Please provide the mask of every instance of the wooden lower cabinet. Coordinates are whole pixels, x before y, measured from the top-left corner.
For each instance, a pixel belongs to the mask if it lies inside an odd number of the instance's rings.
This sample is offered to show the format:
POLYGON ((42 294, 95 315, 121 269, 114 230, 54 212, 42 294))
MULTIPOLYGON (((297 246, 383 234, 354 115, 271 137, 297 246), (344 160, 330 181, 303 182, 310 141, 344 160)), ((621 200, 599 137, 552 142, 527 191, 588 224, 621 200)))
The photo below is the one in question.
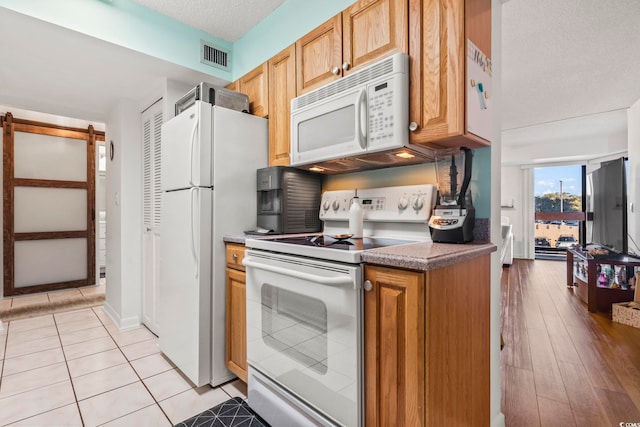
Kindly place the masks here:
POLYGON ((434 270, 426 271, 413 271, 370 265, 365 266, 365 280, 371 281, 372 287, 364 296, 365 416, 366 427, 403 426, 409 427, 428 426, 486 426, 490 424, 489 334, 490 308, 490 256, 486 255, 434 270))
POLYGON ((247 345, 246 332, 246 274, 242 265, 242 256, 244 252, 244 245, 228 244, 226 249, 227 255, 226 282, 226 367, 246 383, 247 381, 247 360, 246 349, 247 345))

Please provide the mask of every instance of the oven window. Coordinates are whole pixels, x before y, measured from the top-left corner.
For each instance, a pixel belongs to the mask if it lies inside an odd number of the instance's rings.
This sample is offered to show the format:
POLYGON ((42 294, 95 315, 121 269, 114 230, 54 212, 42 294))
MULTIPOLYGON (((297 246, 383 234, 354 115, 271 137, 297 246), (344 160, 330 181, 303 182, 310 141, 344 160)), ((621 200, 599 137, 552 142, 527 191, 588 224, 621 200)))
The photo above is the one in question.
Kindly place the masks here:
POLYGON ((279 288, 268 284, 264 284, 261 291, 262 309, 262 337, 265 344, 281 353, 286 355, 307 367, 321 374, 325 374, 327 370, 327 308, 321 300, 279 288))

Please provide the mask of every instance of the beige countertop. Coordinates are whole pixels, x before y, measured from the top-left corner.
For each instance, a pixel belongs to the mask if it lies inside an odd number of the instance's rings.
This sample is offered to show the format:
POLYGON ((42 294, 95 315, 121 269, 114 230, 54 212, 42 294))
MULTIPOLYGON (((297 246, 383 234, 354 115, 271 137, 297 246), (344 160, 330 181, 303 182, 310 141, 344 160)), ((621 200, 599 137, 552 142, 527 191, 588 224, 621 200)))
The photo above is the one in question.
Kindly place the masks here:
MULTIPOLYGON (((466 244, 447 244, 427 242, 414 243, 375 249, 367 250, 362 253, 362 261, 371 264, 425 271, 440 268, 480 256, 488 254, 497 250, 496 245, 488 242, 474 242, 466 244)), ((245 244, 246 238, 254 238, 258 236, 234 235, 224 237, 224 242, 229 243, 245 244)))
POLYGON ((368 250, 362 253, 362 261, 371 264, 425 271, 440 268, 480 256, 488 254, 497 250, 496 245, 486 242, 474 242, 466 244, 448 244, 428 242, 422 242, 368 250))

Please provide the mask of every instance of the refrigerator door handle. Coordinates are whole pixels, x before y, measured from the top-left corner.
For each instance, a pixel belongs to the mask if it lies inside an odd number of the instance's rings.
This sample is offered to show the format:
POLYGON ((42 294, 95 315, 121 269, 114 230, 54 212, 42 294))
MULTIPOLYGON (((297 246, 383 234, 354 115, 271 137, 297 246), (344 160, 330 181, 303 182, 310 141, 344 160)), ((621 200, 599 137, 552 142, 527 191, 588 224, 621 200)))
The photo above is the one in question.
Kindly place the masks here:
POLYGON ((194 148, 196 137, 196 132, 199 126, 199 117, 196 117, 196 121, 195 122, 191 133, 190 146, 190 167, 189 182, 191 186, 194 186, 193 175, 194 164, 193 160, 194 152, 194 148))
POLYGON ((196 280, 198 277, 198 268, 199 262, 197 253, 196 242, 196 236, 197 234, 195 229, 196 227, 196 221, 195 214, 198 209, 194 209, 194 202, 195 198, 194 195, 199 190, 196 188, 191 188, 190 191, 191 201, 190 199, 191 211, 191 244, 192 256, 195 262, 196 267, 195 276, 196 280))

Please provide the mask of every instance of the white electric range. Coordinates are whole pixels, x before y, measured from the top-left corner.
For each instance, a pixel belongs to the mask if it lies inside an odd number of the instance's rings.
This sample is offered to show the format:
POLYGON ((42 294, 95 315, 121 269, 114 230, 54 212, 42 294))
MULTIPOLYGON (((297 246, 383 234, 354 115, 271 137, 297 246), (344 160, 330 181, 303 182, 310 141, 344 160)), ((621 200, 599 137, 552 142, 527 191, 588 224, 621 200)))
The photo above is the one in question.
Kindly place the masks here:
POLYGON ((279 236, 257 239, 247 239, 244 263, 246 267, 247 331, 247 358, 249 366, 248 404, 270 424, 276 426, 363 426, 362 300, 363 296, 363 267, 360 254, 365 250, 431 240, 428 223, 435 200, 435 188, 430 184, 358 190, 359 200, 364 211, 363 239, 341 239, 347 233, 350 203, 355 195, 355 190, 328 191, 323 194, 319 215, 324 224, 323 234, 279 236))

